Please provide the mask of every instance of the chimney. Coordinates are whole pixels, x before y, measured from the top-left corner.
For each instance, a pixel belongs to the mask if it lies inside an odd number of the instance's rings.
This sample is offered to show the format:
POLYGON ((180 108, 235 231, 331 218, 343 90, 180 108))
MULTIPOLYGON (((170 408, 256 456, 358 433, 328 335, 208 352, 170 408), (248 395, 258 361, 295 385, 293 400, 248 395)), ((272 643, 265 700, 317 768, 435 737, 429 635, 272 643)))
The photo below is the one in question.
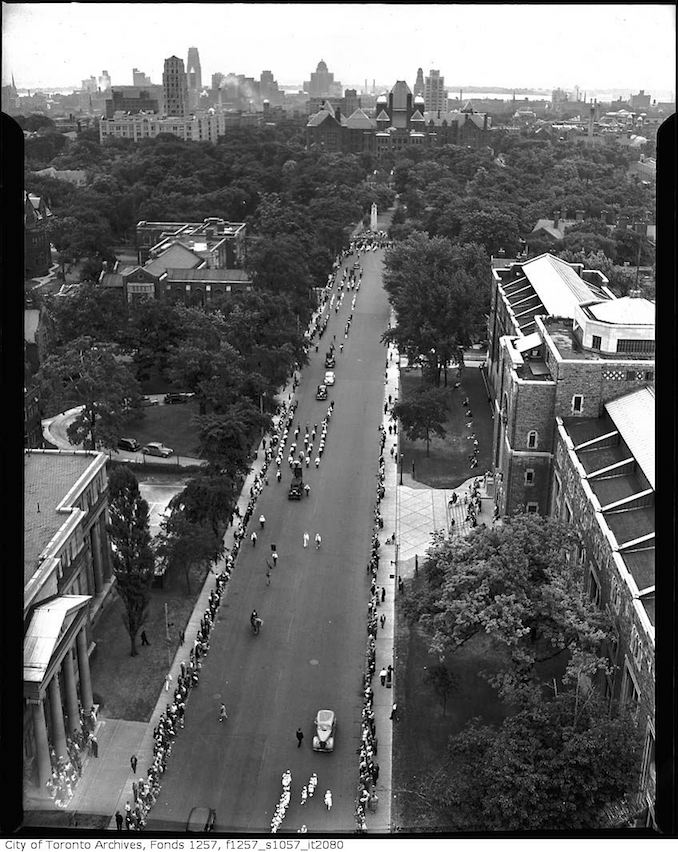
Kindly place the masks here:
POLYGON ((580 210, 577 210, 575 214, 575 218, 577 222, 580 222, 584 220, 584 211, 580 210))
POLYGON ((553 226, 554 228, 558 228, 560 217, 560 211, 558 210, 554 212, 553 217, 553 226))
POLYGON ((340 122, 341 114, 340 108, 336 106, 335 111, 335 118, 337 122, 340 122))

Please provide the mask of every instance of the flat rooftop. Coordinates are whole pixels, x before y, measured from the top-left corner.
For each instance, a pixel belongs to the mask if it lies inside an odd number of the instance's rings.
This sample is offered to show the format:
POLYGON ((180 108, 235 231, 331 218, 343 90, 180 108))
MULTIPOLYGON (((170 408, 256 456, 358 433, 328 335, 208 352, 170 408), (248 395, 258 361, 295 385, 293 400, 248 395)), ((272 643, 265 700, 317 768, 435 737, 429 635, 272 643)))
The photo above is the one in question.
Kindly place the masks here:
POLYGON ((95 462, 99 453, 86 454, 65 452, 52 453, 28 452, 24 453, 24 585, 28 582, 36 570, 38 558, 50 541, 67 520, 68 514, 61 512, 56 512, 56 508, 76 482, 95 462))
POLYGON ((587 360, 596 361, 603 360, 600 352, 588 351, 582 348, 574 336, 572 330, 572 320, 552 320, 545 324, 547 333, 555 345, 561 357, 566 360, 587 360))

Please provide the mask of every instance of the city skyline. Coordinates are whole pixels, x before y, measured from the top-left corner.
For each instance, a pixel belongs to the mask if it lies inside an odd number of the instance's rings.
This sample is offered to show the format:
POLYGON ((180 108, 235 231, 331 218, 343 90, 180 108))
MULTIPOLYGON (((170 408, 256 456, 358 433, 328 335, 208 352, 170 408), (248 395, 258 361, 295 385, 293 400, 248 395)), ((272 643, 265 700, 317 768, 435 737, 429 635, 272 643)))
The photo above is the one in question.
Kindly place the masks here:
POLYGON ((301 85, 322 58, 342 85, 382 84, 404 79, 412 86, 418 67, 439 69, 449 91, 462 86, 497 86, 530 89, 576 88, 584 92, 643 89, 659 101, 675 95, 675 8, 669 4, 608 6, 544 5, 489 5, 287 4, 205 4, 3 3, 3 39, 2 84, 7 85, 13 80, 20 89, 79 87, 82 80, 109 71, 113 85, 131 85, 134 66, 160 84, 164 59, 174 54, 186 60, 189 47, 199 48, 204 87, 216 71, 258 77, 263 69, 270 69, 281 86, 301 85), (333 25, 332 35, 320 44, 315 37, 321 22, 346 21, 345 32, 333 25), (128 38, 131 14, 137 31, 153 32, 153 39, 128 38), (246 35, 222 45, 222 33, 234 30, 246 35), (290 51, 288 45, 302 41, 309 47, 290 51), (429 26, 433 15, 439 23, 435 29, 429 26), (211 25, 205 28, 205 16, 210 15, 211 25), (519 37, 523 49, 515 49, 519 37))

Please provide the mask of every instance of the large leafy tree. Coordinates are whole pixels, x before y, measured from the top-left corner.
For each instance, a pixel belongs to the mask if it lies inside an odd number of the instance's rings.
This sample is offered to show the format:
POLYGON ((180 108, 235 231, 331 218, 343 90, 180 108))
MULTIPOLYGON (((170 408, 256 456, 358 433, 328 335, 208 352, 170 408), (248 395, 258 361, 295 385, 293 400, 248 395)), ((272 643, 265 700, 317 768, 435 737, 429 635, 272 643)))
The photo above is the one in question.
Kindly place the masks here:
POLYGON ((425 233, 415 232, 386 253, 385 289, 396 312, 397 324, 385 337, 398 343, 412 360, 425 359, 428 374, 439 385, 443 369, 455 357, 459 346, 468 343, 483 324, 482 303, 478 298, 478 291, 489 290, 489 284, 474 277, 478 274, 477 256, 479 249, 466 246, 458 248, 445 238, 435 237, 430 240, 425 233))
POLYGON ((237 401, 219 413, 211 413, 197 418, 201 457, 207 459, 210 464, 219 469, 225 469, 231 472, 246 472, 250 465, 249 459, 253 437, 257 429, 265 429, 270 420, 250 399, 244 398, 237 401))
POLYGON ((424 386, 415 389, 408 399, 396 403, 393 408, 393 416, 401 422, 401 427, 412 441, 421 439, 426 441, 426 453, 429 457, 430 441, 433 435, 443 438, 447 435, 444 427, 447 411, 445 392, 439 388, 433 388, 424 386))
POLYGON ((97 287, 94 283, 84 283, 67 297, 54 297, 49 300, 50 312, 55 321, 58 340, 63 343, 81 337, 85 328, 89 337, 98 341, 124 343, 128 342, 127 325, 127 312, 126 305, 120 301, 120 294, 97 287))
POLYGON ((187 520, 195 524, 205 523, 210 525, 216 538, 223 533, 237 500, 238 494, 238 481, 227 474, 217 474, 209 473, 190 480, 181 493, 175 497, 172 506, 179 505, 184 513, 187 520))
POLYGON ((194 567, 205 567, 216 561, 223 552, 224 547, 221 535, 216 535, 211 523, 203 522, 192 522, 186 507, 182 504, 181 495, 177 495, 174 499, 170 514, 161 523, 161 531, 157 539, 156 550, 165 574, 171 578, 179 574, 183 575, 186 585, 186 594, 191 595, 191 572, 194 567))
POLYGON ((563 684, 592 678, 605 664, 598 651, 609 630, 608 618, 583 593, 583 570, 578 560, 568 558, 578 542, 576 530, 557 521, 531 514, 517 514, 497 527, 476 529, 462 540, 447 538, 438 533, 421 572, 422 584, 403 602, 408 616, 414 622, 419 622, 428 634, 430 651, 443 660, 474 637, 483 635, 490 639, 499 659, 498 670, 483 673, 504 698, 517 700, 539 692, 538 664, 561 656, 564 667, 563 684))
POLYGON ((530 705, 509 716, 498 726, 485 724, 481 719, 475 719, 449 741, 447 766, 428 787, 430 804, 441 822, 456 830, 576 830, 610 828, 606 809, 633 797, 641 746, 641 736, 633 717, 624 707, 612 715, 607 706, 592 693, 585 696, 569 690, 552 699, 530 705))
POLYGON ((84 444, 89 450, 101 447, 114 448, 123 432, 123 425, 139 412, 141 397, 139 385, 126 366, 120 362, 106 344, 100 344, 89 337, 80 337, 63 345, 47 357, 36 375, 46 410, 55 413, 79 406, 80 410, 66 431, 72 444, 84 444))
POLYGON ((109 474, 109 522, 107 529, 111 546, 113 572, 116 579, 115 589, 124 607, 123 620, 131 641, 131 656, 137 656, 136 635, 146 620, 150 602, 150 590, 154 575, 155 561, 149 528, 149 506, 141 496, 136 478, 129 468, 117 465, 109 474))

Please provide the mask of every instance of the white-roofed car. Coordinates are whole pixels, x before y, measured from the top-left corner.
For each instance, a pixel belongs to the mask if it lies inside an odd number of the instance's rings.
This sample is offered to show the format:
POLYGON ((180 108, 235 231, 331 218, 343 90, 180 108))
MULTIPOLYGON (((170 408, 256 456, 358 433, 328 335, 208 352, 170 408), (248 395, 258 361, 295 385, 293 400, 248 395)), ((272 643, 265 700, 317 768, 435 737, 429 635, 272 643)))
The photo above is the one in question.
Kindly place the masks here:
POLYGON ((334 750, 334 740, 336 724, 336 719, 334 711, 325 709, 317 712, 315 720, 316 732, 313 738, 313 742, 312 746, 314 751, 322 751, 329 752, 334 750))
POLYGON ((323 383, 327 386, 333 386, 335 383, 335 375, 334 371, 326 371, 325 374, 323 383))
POLYGON ((174 451, 172 448, 166 447, 161 442, 150 442, 142 448, 142 453, 152 456, 167 458, 173 455, 174 451))

